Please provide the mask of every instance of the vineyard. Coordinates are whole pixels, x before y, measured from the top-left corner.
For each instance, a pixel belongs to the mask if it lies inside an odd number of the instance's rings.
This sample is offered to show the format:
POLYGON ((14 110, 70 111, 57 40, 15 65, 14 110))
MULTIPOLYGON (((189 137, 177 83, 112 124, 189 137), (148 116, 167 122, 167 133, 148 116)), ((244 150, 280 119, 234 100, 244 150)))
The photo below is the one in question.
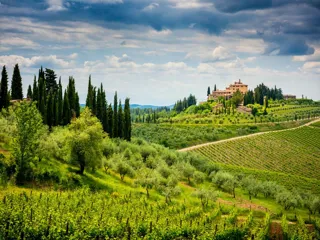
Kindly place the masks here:
MULTIPOLYGON (((73 192, 46 192, 40 193, 24 192, 20 194, 7 194, 0 202, 0 239, 108 239, 112 238, 121 239, 238 239, 268 239, 269 236, 278 235, 277 228, 282 229, 282 234, 288 237, 294 236, 300 239, 315 239, 319 234, 318 229, 309 228, 299 216, 297 224, 288 227, 288 222, 285 215, 283 215, 281 225, 275 227, 268 213, 260 215, 253 211, 237 209, 231 206, 218 205, 213 203, 204 208, 200 205, 190 205, 178 202, 167 204, 149 200, 136 194, 121 195, 117 193, 92 193, 87 188, 73 192)), ((319 222, 315 221, 315 228, 319 222)))
POLYGON ((298 129, 285 131, 267 133, 262 135, 245 138, 205 146, 192 150, 203 155, 215 162, 236 166, 240 166, 248 168, 278 172, 320 180, 319 170, 320 166, 319 155, 320 157, 320 129, 308 127, 303 127, 298 129))

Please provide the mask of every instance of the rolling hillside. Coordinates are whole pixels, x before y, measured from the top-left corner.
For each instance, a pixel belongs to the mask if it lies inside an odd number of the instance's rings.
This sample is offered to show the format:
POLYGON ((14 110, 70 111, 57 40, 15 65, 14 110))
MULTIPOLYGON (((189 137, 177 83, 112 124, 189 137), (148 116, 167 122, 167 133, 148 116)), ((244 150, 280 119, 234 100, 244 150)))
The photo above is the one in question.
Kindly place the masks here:
POLYGON ((227 168, 236 171, 240 168, 245 172, 249 173, 253 173, 261 178, 272 180, 272 179, 287 183, 289 186, 291 181, 301 181, 301 187, 307 189, 315 191, 319 190, 315 185, 319 185, 320 179, 319 171, 320 167, 320 128, 306 126, 298 129, 276 132, 271 132, 248 137, 225 141, 193 148, 189 151, 197 152, 214 162, 222 164, 227 168), (308 182, 309 186, 304 186, 304 182, 308 182))

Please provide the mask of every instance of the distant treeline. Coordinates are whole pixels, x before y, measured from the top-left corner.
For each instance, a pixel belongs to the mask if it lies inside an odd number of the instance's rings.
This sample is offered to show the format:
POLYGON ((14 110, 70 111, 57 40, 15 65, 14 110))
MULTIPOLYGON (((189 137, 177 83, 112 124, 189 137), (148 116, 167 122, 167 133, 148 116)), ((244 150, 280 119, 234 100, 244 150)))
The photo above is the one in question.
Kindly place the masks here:
POLYGON ((261 105, 265 104, 264 103, 264 97, 266 96, 268 99, 279 100, 283 99, 282 89, 275 86, 274 88, 269 88, 262 83, 255 88, 254 91, 250 90, 244 95, 244 105, 258 103, 261 105))
POLYGON ((145 123, 143 122, 152 123, 156 123, 158 118, 166 116, 170 111, 170 107, 169 107, 163 106, 165 107, 150 108, 137 108, 131 109, 131 111, 132 121, 138 123, 145 123))
POLYGON ((194 95, 190 94, 188 98, 185 97, 183 100, 178 100, 175 104, 173 109, 178 113, 182 112, 183 111, 189 107, 193 105, 196 105, 197 103, 197 101, 194 95))
MULTIPOLYGON (((75 86, 75 79, 70 75, 67 87, 64 91, 61 82, 61 76, 57 84, 57 76, 53 70, 46 68, 45 70, 41 67, 38 74, 38 79, 34 76, 33 86, 29 85, 27 93, 27 100, 36 101, 37 107, 42 116, 44 123, 48 125, 50 129, 54 126, 65 125, 69 124, 72 118, 80 116, 80 109, 79 96, 75 86)), ((130 105, 129 98, 125 98, 124 111, 120 100, 118 105, 117 91, 115 94, 113 107, 107 104, 105 91, 101 82, 100 88, 93 87, 91 84, 91 75, 89 78, 88 91, 86 105, 97 118, 101 121, 104 131, 108 133, 110 137, 119 137, 130 141, 131 137, 131 124, 130 105)), ((23 99, 23 93, 22 80, 18 64, 16 64, 13 73, 11 87, 11 92, 8 87, 8 76, 5 65, 3 66, 0 87, 0 111, 4 108, 8 108, 11 101, 18 101, 23 99)))

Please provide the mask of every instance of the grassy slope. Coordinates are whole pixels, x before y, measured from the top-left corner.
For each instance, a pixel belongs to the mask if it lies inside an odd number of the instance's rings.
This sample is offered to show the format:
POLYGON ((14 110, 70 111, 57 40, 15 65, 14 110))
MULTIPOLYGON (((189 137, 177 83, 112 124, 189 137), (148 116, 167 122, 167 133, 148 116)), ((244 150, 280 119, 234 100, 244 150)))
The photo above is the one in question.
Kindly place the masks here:
POLYGON ((217 144, 206 146, 192 150, 203 155, 215 162, 223 164, 223 167, 233 172, 241 171, 253 175, 263 180, 275 180, 291 188, 297 186, 303 189, 309 190, 319 194, 320 192, 320 177, 319 173, 320 165, 320 129, 308 127, 304 127, 299 129, 262 135, 243 139, 234 140, 217 144))

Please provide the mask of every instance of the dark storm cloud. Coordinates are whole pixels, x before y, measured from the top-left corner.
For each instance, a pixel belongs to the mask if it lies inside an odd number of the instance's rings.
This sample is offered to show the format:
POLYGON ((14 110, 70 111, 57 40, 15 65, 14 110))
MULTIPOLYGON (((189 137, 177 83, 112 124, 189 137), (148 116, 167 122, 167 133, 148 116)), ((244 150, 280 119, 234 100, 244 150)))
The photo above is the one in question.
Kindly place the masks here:
POLYGON ((290 55, 297 55, 312 54, 315 50, 310 46, 310 42, 319 41, 320 37, 320 0, 309 1, 305 0, 292 1, 286 0, 215 0, 203 0, 199 3, 214 3, 213 7, 176 8, 173 1, 126 0, 116 3, 108 4, 97 1, 76 1, 66 0, 62 1, 64 11, 46 11, 49 6, 47 1, 33 0, 0 0, 2 4, 0 8, 0 15, 7 16, 31 17, 40 21, 46 21, 53 25, 57 24, 62 25, 64 21, 78 21, 87 22, 114 29, 130 28, 135 30, 135 26, 149 26, 158 31, 165 29, 189 29, 192 24, 194 31, 202 31, 212 34, 223 34, 225 30, 237 30, 242 37, 263 39, 267 43, 266 54, 290 55), (257 33, 246 36, 240 32, 244 29, 255 29, 257 33))
POLYGON ((320 9, 320 0, 298 0, 292 1, 294 0, 218 0, 214 1, 211 1, 215 3, 215 7, 220 11, 228 13, 233 13, 246 10, 259 10, 269 8, 273 8, 292 4, 298 6, 302 4, 306 4, 316 8, 320 9))

